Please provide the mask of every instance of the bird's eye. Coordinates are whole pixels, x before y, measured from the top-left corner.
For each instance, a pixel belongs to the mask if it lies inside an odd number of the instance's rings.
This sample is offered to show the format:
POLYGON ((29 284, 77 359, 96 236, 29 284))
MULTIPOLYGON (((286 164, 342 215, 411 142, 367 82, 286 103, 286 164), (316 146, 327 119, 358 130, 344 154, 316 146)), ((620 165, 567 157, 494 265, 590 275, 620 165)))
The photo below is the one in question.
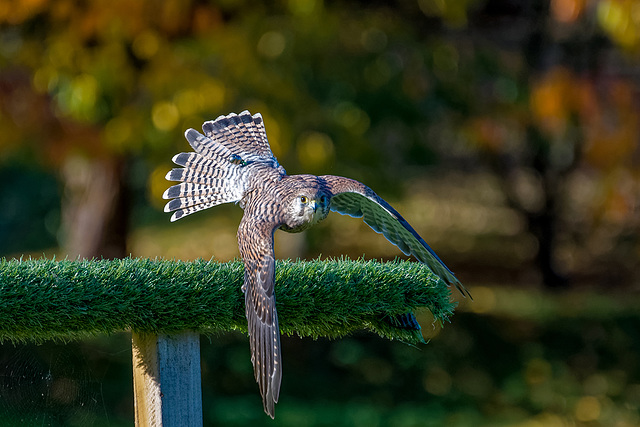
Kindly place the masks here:
POLYGON ((304 204, 308 203, 308 198, 305 196, 300 196, 299 200, 304 204))

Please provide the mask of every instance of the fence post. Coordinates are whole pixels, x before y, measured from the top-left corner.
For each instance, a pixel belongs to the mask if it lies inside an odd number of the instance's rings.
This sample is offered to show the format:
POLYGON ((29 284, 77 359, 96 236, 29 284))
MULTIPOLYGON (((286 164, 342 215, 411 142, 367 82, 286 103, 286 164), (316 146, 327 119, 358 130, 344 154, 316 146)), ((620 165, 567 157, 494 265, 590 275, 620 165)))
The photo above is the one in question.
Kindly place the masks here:
POLYGON ((192 332, 184 332, 176 334, 156 334, 132 332, 133 373, 135 413, 135 427, 172 427, 176 426, 199 427, 203 426, 202 409, 200 355, 199 334, 192 332))

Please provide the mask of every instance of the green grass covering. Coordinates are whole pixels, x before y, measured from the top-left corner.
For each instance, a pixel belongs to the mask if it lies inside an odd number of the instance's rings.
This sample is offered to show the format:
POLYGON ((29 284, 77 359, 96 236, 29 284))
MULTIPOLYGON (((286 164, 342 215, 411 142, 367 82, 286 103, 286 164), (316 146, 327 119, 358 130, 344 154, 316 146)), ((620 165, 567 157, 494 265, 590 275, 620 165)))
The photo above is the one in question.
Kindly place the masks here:
MULTIPOLYGON (((201 261, 189 262, 142 259, 76 261, 42 260, 0 260, 0 340, 40 342, 51 339, 67 340, 98 334, 109 334, 126 330, 159 333, 193 330, 207 334, 231 330, 247 331, 242 290, 243 264, 239 261, 225 263, 201 261)), ((384 337, 416 343, 422 341, 421 332, 398 329, 385 322, 385 318, 426 307, 440 323, 447 320, 455 305, 450 299, 450 288, 422 264, 402 261, 384 263, 344 260, 318 261, 305 262, 279 261, 276 266, 276 297, 282 333, 316 337, 339 337, 360 329, 368 329, 384 337)))

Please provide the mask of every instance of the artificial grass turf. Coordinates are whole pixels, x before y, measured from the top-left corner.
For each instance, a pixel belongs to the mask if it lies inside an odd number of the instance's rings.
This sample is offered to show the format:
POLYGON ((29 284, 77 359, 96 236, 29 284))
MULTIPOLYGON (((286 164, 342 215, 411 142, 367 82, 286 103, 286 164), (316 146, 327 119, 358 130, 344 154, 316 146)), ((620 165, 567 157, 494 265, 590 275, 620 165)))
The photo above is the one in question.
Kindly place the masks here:
MULTIPOLYGON (((202 260, 191 262, 129 258, 118 260, 0 260, 0 341, 26 341, 39 342, 51 339, 69 340, 97 334, 108 334, 128 330, 155 333, 168 333, 191 330, 207 334, 231 330, 247 331, 244 313, 244 297, 242 293, 243 265, 240 261, 222 263, 202 260)), ((360 329, 370 330, 384 337, 415 343, 423 341, 420 331, 396 328, 387 321, 391 317, 421 308, 428 308, 438 322, 446 321, 456 305, 450 299, 450 288, 423 264, 404 261, 384 262, 343 260, 277 261, 275 289, 280 328, 283 333, 317 337, 339 337, 360 329)))

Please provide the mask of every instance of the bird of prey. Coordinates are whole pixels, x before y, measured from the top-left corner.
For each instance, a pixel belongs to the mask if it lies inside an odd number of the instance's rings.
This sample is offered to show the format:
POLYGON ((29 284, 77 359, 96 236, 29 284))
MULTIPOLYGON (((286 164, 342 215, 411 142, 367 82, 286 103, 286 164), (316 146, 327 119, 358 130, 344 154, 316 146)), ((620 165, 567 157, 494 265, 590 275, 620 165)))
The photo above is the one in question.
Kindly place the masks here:
MULTIPOLYGON (((237 235, 240 253, 244 263, 244 284, 245 308, 254 372, 262 397, 265 412, 273 418, 275 404, 278 400, 282 374, 282 362, 279 331, 274 292, 275 272, 274 245, 274 232, 279 229, 289 232, 300 232, 326 218, 330 211, 362 219, 376 232, 381 233, 407 255, 412 255, 427 266, 448 284, 456 286, 463 295, 468 295, 467 290, 427 244, 401 215, 368 187, 357 181, 339 176, 288 175, 273 155, 267 137, 262 116, 245 111, 239 114, 230 114, 202 124, 204 135, 193 129, 186 130, 185 136, 194 151, 175 155, 172 161, 183 168, 172 169, 166 176, 167 181, 180 181, 165 191, 162 198, 171 199, 165 206, 165 212, 172 212, 171 221, 175 221, 193 213, 224 203, 237 202, 244 211, 237 235)), ((419 326, 411 314, 410 318, 397 321, 397 326, 419 326)))

